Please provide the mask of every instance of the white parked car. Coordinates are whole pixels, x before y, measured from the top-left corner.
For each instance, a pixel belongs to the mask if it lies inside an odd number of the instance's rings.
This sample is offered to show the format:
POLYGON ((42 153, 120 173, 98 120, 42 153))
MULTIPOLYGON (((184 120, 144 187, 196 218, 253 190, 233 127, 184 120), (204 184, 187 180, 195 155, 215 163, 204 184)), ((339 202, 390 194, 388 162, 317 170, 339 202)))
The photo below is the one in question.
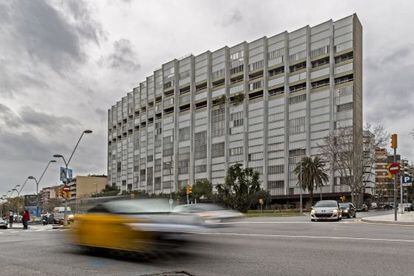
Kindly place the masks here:
POLYGON ((8 224, 4 219, 0 218, 0 228, 5 229, 9 228, 8 227, 8 224))

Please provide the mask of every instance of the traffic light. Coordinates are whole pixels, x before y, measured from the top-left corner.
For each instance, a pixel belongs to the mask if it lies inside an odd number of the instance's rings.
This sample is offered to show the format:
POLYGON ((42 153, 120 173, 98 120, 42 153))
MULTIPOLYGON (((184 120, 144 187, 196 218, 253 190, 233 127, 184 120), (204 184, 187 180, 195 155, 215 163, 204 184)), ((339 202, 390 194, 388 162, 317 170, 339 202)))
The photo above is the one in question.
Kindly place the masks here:
POLYGON ((392 134, 391 137, 391 147, 392 149, 396 149, 397 147, 397 134, 392 134))
POLYGON ((192 187, 189 185, 187 185, 186 190, 186 194, 188 195, 192 194, 192 187))

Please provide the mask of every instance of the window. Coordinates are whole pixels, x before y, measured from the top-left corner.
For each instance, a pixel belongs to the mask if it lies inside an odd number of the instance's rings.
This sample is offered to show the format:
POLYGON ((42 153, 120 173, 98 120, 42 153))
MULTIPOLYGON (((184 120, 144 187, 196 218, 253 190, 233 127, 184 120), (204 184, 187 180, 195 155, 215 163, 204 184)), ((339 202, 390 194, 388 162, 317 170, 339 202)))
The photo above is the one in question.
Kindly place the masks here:
POLYGON ((185 141, 190 139, 190 127, 186 127, 179 129, 179 141, 185 141))
POLYGON ((195 172, 198 173, 203 173, 207 171, 207 166, 205 165, 197 165, 195 168, 195 172))
POLYGON ((184 87, 180 89, 180 95, 182 95, 190 92, 190 86, 186 86, 188 87, 184 87))
POLYGON ((289 104, 294 104, 306 101, 306 94, 301 94, 303 95, 300 95, 292 97, 289 98, 289 104))
POLYGON ((306 68, 306 61, 290 66, 289 69, 290 73, 292 73, 306 68))
POLYGON ((147 170, 147 184, 148 186, 152 186, 153 180, 153 168, 151 167, 150 166, 147 170))
POLYGON ((145 181, 146 170, 145 169, 141 169, 140 172, 140 179, 141 181, 145 181))
POLYGON ((330 84, 329 78, 325 79, 313 82, 311 84, 312 89, 315 89, 320 87, 327 86, 330 84))
POLYGON ((249 64, 249 71, 253 71, 263 68, 264 64, 264 61, 262 60, 258 61, 257 61, 251 64, 249 64))
POLYGON ((322 66, 329 63, 329 57, 324 57, 326 58, 319 59, 311 62, 311 64, 312 68, 316 68, 317 67, 322 66))
POLYGON ((220 69, 216 71, 212 72, 212 79, 218 79, 224 77, 225 73, 225 69, 223 68, 224 69, 220 69))
POLYGON ((194 138, 194 143, 195 149, 194 158, 197 160, 206 158, 207 154, 207 133, 206 131, 202 131, 202 132, 195 133, 194 138))
POLYGON ((230 55, 230 60, 233 61, 243 61, 244 53, 242 49, 241 51, 239 51, 230 55))
POLYGON ((279 174, 284 173, 284 165, 276 165, 272 166, 268 166, 268 174, 279 174))
POLYGON ((160 190, 161 188, 161 177, 156 177, 154 180, 154 189, 156 190, 160 190))
POLYGON ((275 68, 268 71, 269 73, 269 77, 275 76, 281 74, 283 74, 285 70, 284 71, 284 66, 280 66, 282 67, 275 68))
POLYGON ((249 90, 251 91, 262 88, 263 83, 261 80, 256 82, 250 83, 249 84, 249 90))
POLYGON ((294 135, 292 134, 297 134, 305 132, 305 117, 299 117, 301 118, 297 118, 289 120, 289 134, 294 135))
POLYGON ((275 59, 279 57, 283 57, 285 50, 285 48, 281 48, 281 49, 274 50, 270 52, 268 52, 268 59, 270 60, 275 59))
POLYGON ((353 52, 351 52, 335 57, 335 62, 336 64, 339 63, 343 62, 347 60, 353 59, 353 52))
POLYGON ((232 113, 231 116, 231 120, 233 124, 232 126, 234 127, 243 126, 243 111, 239 111, 241 112, 232 113))
POLYGON ((168 175, 173 174, 172 162, 164 162, 163 165, 163 175, 168 175))
POLYGON ((163 138, 163 155, 164 157, 168 156, 172 156, 173 154, 173 138, 172 136, 168 136, 163 138))
POLYGON ((268 91, 269 95, 269 96, 273 96, 283 94, 284 92, 284 86, 276 88, 275 88, 268 91))
POLYGON ((241 65, 239 65, 230 69, 230 73, 231 75, 236 74, 242 72, 243 72, 244 66, 242 63, 241 65))
POLYGON ((352 102, 350 103, 343 104, 341 105, 337 105, 337 112, 345 111, 350 110, 354 109, 353 108, 353 104, 352 102))
POLYGON ((153 155, 148 155, 147 158, 147 162, 152 162, 153 160, 153 155))
POLYGON ((225 121, 225 110, 223 106, 219 106, 219 107, 212 109, 212 122, 211 120, 212 128, 212 136, 215 137, 224 135, 225 121))
POLYGON ((179 161, 178 164, 178 174, 188 174, 189 172, 189 160, 182 160, 184 161, 179 161))
POLYGON ((353 74, 348 74, 350 75, 342 76, 344 77, 335 78, 335 83, 336 85, 347 82, 353 81, 353 74))
POLYGON ((205 90, 207 87, 207 82, 204 83, 196 85, 196 92, 199 92, 205 90))
POLYGON ((229 155, 232 156, 242 155, 243 153, 243 147, 237 147, 235 148, 229 149, 229 155))
POLYGON ((219 157, 225 156, 224 155, 224 150, 225 146, 224 142, 220 142, 222 143, 217 143, 212 145, 212 158, 219 157))
POLYGON ((294 62, 298 60, 302 59, 306 57, 306 51, 302 51, 294 54, 289 55, 289 62, 294 62))
POLYGON ((271 189, 283 189, 284 187, 284 181, 282 180, 278 180, 280 181, 268 181, 268 187, 266 188, 271 189))
POLYGON ((190 150, 190 147, 182 147, 184 148, 179 148, 178 163, 178 173, 181 174, 187 174, 189 171, 190 150))
POLYGON ((312 58, 322 55, 330 53, 329 52, 329 45, 328 45, 317 49, 311 50, 310 55, 311 59, 312 58))
POLYGON ((261 152, 257 153, 252 153, 248 154, 248 161, 253 161, 262 160, 263 158, 263 153, 261 152))
POLYGON ((155 172, 160 172, 161 170, 161 159, 155 159, 155 167, 154 165, 155 169, 155 172))
POLYGON ((306 89, 306 83, 303 83, 295 85, 289 87, 291 93, 306 89))
POLYGON ((121 162, 117 162, 117 172, 121 172, 121 162))

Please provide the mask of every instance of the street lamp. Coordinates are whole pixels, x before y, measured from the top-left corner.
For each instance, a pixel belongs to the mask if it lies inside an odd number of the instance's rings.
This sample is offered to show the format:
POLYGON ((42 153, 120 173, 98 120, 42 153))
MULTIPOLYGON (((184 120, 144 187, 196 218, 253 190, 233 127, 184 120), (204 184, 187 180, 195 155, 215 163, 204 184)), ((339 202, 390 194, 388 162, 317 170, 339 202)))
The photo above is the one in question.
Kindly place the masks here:
POLYGON ((39 215, 39 192, 38 190, 39 186, 39 182, 35 177, 31 176, 29 176, 28 179, 33 180, 35 181, 36 185, 36 193, 37 197, 36 210, 36 217, 40 216, 39 215))
MULTIPOLYGON (((65 165, 65 172, 66 176, 64 179, 64 183, 65 187, 67 186, 68 182, 67 173, 70 162, 84 134, 88 134, 92 133, 92 130, 84 130, 78 140, 68 160, 66 161, 65 157, 61 154, 54 154, 53 157, 62 159, 65 165)), ((67 223, 67 198, 65 198, 64 215, 64 224, 66 227, 67 223)))

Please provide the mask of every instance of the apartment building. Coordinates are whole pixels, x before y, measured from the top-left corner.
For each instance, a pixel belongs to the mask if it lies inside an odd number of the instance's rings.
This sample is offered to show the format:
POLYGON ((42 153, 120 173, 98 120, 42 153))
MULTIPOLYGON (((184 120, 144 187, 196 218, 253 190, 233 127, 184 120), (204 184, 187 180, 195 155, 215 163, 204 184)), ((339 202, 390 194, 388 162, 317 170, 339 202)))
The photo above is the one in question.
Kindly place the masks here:
POLYGON ((40 192, 39 191, 40 203, 41 205, 45 204, 51 199, 57 198, 58 196, 58 189, 63 185, 56 185, 58 186, 54 186, 46 187, 42 188, 40 192))
POLYGON ((387 168, 389 159, 387 150, 384 148, 375 148, 375 172, 376 194, 377 200, 380 202, 389 202, 393 195, 393 184, 391 176, 389 173, 387 168))
POLYGON ((79 198, 83 198, 92 196, 92 195, 100 192, 104 189, 107 184, 107 175, 89 175, 87 176, 77 176, 68 184, 70 191, 70 196, 69 201, 73 201, 79 198))
POLYGON ((363 182, 364 180, 365 193, 371 195, 376 195, 375 187, 376 189, 375 181, 376 183, 376 157, 375 140, 375 136, 371 131, 363 130, 363 153, 364 173, 363 182))
MULTIPOLYGON (((362 25, 354 14, 336 21, 330 20, 313 27, 307 26, 291 32, 285 32, 269 37, 263 37, 251 42, 243 42, 237 45, 173 60, 164 64, 108 110, 108 184, 119 186, 122 191, 139 190, 155 193, 176 191, 188 183, 192 184, 198 179, 208 179, 215 185, 223 182, 227 168, 233 164, 240 163, 259 172, 262 185, 275 198, 289 198, 300 193, 293 170, 297 162, 305 155, 312 156, 319 154, 318 147, 325 137, 340 127, 351 127, 356 146, 355 154, 362 153, 362 25)), ((333 179, 339 176, 331 171, 329 185, 323 187, 322 192, 330 194, 346 191, 346 187, 333 179)))

